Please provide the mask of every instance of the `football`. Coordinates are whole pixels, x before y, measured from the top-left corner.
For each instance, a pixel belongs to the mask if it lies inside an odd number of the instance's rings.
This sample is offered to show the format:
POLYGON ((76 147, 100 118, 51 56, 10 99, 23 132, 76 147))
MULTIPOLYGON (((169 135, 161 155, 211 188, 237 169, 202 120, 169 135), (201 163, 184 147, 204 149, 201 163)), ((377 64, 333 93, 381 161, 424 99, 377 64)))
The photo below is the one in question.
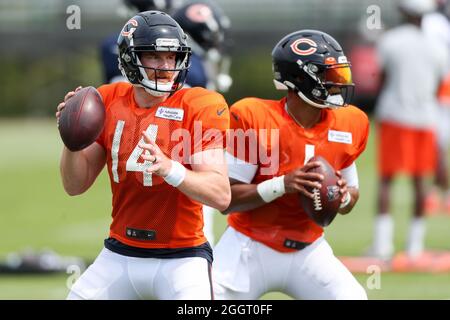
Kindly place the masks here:
POLYGON ((314 194, 314 200, 305 196, 300 193, 300 201, 303 208, 312 220, 322 227, 328 226, 333 220, 337 214, 341 201, 341 196, 337 182, 339 179, 333 167, 329 164, 327 160, 319 156, 317 156, 310 159, 309 162, 313 161, 317 161, 322 164, 318 167, 313 168, 308 171, 322 174, 325 177, 321 184, 322 186, 320 189, 316 188, 307 188, 308 191, 314 194))
POLYGON ((62 111, 59 120, 59 129, 60 135, 66 147, 71 151, 78 151, 84 149, 95 141, 103 130, 105 118, 105 108, 100 93, 93 87, 89 86, 78 91, 70 98, 66 102, 65 107, 62 111))

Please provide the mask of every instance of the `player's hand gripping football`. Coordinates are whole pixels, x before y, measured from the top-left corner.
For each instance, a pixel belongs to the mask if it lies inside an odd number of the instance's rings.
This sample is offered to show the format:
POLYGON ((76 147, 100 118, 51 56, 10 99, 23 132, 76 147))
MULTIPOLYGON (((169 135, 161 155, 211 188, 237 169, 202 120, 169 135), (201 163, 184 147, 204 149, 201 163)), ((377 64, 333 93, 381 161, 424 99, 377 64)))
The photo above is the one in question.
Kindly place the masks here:
POLYGON ((313 168, 320 166, 320 162, 314 161, 309 162, 302 167, 296 169, 285 175, 284 180, 286 193, 300 193, 314 200, 314 195, 306 189, 308 186, 310 189, 317 188, 321 189, 321 182, 324 178, 322 174, 310 172, 306 172, 313 168))
POLYGON ((152 166, 149 167, 146 171, 149 173, 153 173, 159 175, 157 176, 165 177, 169 174, 172 164, 171 159, 166 156, 160 149, 157 144, 153 141, 151 139, 147 132, 143 131, 144 143, 140 143, 138 146, 144 150, 143 154, 141 156, 144 160, 152 162, 152 166))
POLYGON ((78 86, 74 91, 71 91, 66 94, 64 98, 64 101, 60 103, 57 107, 57 110, 55 114, 57 121, 57 127, 59 127, 59 120, 61 115, 61 111, 65 108, 65 105, 68 99, 75 95, 76 92, 82 89, 82 86, 78 86))

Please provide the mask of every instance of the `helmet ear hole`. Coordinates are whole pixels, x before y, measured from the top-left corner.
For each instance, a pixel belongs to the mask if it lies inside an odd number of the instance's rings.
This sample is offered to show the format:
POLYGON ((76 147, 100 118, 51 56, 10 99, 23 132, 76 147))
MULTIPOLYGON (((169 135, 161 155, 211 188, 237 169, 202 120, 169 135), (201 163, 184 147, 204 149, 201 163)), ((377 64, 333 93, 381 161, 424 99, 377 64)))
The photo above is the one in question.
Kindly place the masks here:
POLYGON ((308 70, 313 73, 317 73, 319 70, 318 66, 314 64, 310 63, 309 65, 308 63, 308 70))
POLYGON ((312 90, 313 97, 314 95, 316 98, 320 98, 322 96, 322 92, 319 90, 315 88, 312 90))
POLYGON ((291 75, 297 85, 301 85, 305 84, 306 80, 306 74, 303 72, 300 73, 291 75))
POLYGON ((125 53, 123 56, 124 61, 128 63, 131 62, 132 58, 131 57, 128 53, 125 53))

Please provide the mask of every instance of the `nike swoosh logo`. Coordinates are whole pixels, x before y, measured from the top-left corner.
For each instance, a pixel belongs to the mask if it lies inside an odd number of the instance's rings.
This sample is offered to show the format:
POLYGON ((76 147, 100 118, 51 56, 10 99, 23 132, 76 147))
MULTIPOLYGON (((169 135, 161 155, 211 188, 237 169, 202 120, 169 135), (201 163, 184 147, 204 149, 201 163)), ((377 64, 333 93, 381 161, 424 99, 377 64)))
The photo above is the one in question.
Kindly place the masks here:
POLYGON ((226 109, 226 107, 221 110, 217 110, 217 115, 220 116, 221 116, 226 109))
POLYGON ((231 112, 231 114, 237 122, 238 120, 239 122, 239 118, 238 115, 234 114, 236 113, 231 112))

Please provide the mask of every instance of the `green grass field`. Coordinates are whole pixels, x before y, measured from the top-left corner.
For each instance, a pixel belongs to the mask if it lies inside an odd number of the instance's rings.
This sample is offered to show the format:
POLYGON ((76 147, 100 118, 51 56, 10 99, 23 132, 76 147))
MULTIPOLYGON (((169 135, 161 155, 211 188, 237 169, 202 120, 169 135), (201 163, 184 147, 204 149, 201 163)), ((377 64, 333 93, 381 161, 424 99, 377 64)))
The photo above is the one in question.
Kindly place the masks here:
MULTIPOLYGON (((102 247, 103 239, 107 236, 110 220, 111 200, 109 183, 105 171, 93 187, 84 195, 76 197, 69 197, 64 193, 59 176, 59 158, 62 145, 54 120, 0 120, 0 259, 4 259, 8 253, 30 247, 35 249, 50 248, 62 255, 71 255, 94 259, 102 247)), ((368 148, 358 162, 361 194, 360 201, 351 214, 347 216, 339 216, 326 231, 327 239, 334 249, 336 255, 358 255, 364 252, 370 244, 372 232, 372 223, 375 210, 376 171, 374 157, 373 133, 368 148)), ((450 277, 446 274, 405 274, 383 273, 381 277, 381 289, 367 290, 370 299, 450 299, 450 277)), ((64 299, 68 292, 66 285, 69 274, 37 276, 10 276, 0 275, 0 299, 64 299)), ((396 235, 396 250, 403 250, 411 207, 411 190, 407 180, 401 177, 396 182, 393 192, 396 235)), ((450 216, 428 217, 427 247, 435 249, 450 249, 450 216)), ((225 226, 224 217, 217 215, 215 228, 217 239, 223 231, 225 226)), ((271 299, 285 299, 289 297, 278 293, 270 293, 263 297, 271 299)), ((365 288, 370 274, 357 274, 357 278, 365 288)))

